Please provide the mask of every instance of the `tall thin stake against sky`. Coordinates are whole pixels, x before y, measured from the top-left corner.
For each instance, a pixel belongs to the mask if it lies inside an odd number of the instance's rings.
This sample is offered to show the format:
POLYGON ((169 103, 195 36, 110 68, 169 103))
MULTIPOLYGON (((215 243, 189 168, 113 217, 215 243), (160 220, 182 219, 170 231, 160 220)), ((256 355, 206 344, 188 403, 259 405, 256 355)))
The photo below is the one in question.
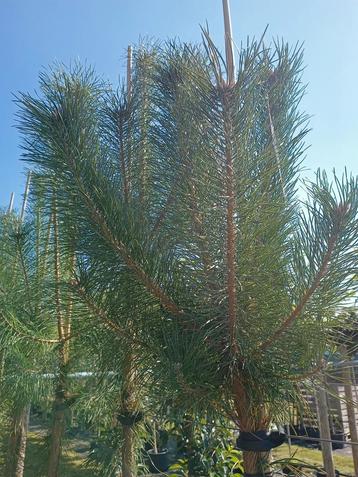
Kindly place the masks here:
POLYGON ((31 171, 29 171, 27 177, 27 178, 24 195, 22 207, 20 217, 20 221, 23 222, 25 216, 27 204, 28 197, 29 193, 31 178, 31 171))
POLYGON ((128 99, 129 101, 131 96, 132 82, 132 77, 131 79, 132 73, 132 47, 133 46, 129 45, 127 51, 127 93, 128 99))
POLYGON ((225 50, 226 54, 227 74, 227 81, 229 85, 233 85, 235 82, 235 63, 233 49, 233 44, 232 29, 230 7, 229 0, 223 0, 224 30, 225 28, 225 50))
POLYGON ((10 200, 7 212, 9 214, 11 213, 13 209, 14 199, 14 192, 11 192, 10 200))

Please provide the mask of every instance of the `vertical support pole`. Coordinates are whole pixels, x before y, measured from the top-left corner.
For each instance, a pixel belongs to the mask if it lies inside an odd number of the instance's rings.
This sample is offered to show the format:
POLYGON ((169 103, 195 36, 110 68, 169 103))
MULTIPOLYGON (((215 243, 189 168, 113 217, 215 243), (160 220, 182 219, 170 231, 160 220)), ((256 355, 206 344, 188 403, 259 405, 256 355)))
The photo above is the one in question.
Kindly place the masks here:
MULTIPOLYGON (((327 396, 326 390, 322 387, 319 387, 316 392, 316 396, 318 417, 320 433, 321 438, 331 440, 330 430, 328 409, 327 396)), ((334 466, 332 446, 331 442, 321 442, 323 462, 324 468, 327 474, 327 477, 335 477, 335 470, 334 466)))
POLYGON ((20 217, 20 222, 22 223, 24 219, 26 211, 27 204, 29 192, 30 185, 31 179, 31 171, 29 171, 27 177, 27 178, 24 195, 22 207, 20 217))
POLYGON ((230 9, 229 0, 223 0, 224 30, 225 28, 225 48, 226 56, 227 78, 227 83, 231 86, 235 84, 235 66, 234 55, 233 40, 232 31, 231 16, 230 9))
MULTIPOLYGON (((358 432, 355 411, 355 406, 353 394, 353 378, 351 366, 344 366, 343 371, 344 387, 347 412, 350 433, 352 442, 358 442, 358 432)), ((355 473, 358 477, 358 446, 354 445, 352 447, 352 454, 355 473)))
POLYGON ((288 438, 288 444, 289 456, 291 459, 292 455, 292 440, 290 436, 290 425, 288 424, 286 424, 286 431, 288 438))
MULTIPOLYGON (((129 130, 126 150, 127 152, 127 160, 125 165, 123 156, 123 170, 125 183, 124 187, 126 200, 128 200, 129 194, 131 187, 131 163, 132 149, 131 130, 131 126, 132 118, 128 116, 128 126, 129 130)), ((133 57, 133 52, 132 47, 130 44, 127 49, 127 68, 126 72, 127 76, 127 99, 128 111, 132 111, 131 110, 130 104, 132 96, 132 79, 133 63, 132 65, 133 57)))
POLYGON ((13 210, 14 200, 14 192, 11 192, 9 205, 8 207, 7 214, 11 214, 13 210))
POLYGON ((127 51, 127 92, 128 102, 131 98, 132 90, 132 46, 129 45, 127 51))

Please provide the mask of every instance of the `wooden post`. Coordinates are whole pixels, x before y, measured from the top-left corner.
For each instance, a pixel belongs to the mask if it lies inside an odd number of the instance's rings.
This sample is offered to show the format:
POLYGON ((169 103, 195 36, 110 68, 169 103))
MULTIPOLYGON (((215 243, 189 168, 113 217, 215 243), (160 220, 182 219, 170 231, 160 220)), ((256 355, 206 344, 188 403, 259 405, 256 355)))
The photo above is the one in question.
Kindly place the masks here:
MULTIPOLYGON (((345 366, 343 369, 344 387, 346 404, 350 435, 351 435, 351 441, 358 442, 358 432, 356 420, 355 409, 356 404, 354 401, 353 392, 352 385, 353 387, 352 371, 351 366, 345 366)), ((358 476, 358 446, 352 446, 352 454, 354 467, 355 471, 355 475, 358 476)))
MULTIPOLYGON (((327 397, 326 391, 323 387, 319 387, 316 392, 316 396, 318 417, 320 433, 321 438, 330 440, 331 438, 329 420, 327 397)), ((331 442, 321 442, 322 453, 323 461, 323 465, 328 477, 335 477, 335 470, 334 466, 332 446, 331 442)))
POLYGON ((233 41, 231 20, 231 16, 230 9, 229 0, 223 0, 223 13, 224 17, 225 39, 226 65, 227 69, 227 81, 229 85, 235 85, 235 67, 233 41))
POLYGON ((286 431, 288 438, 288 444, 289 456, 291 459, 292 455, 292 440, 290 434, 290 424, 286 424, 286 431))
POLYGON ((7 213, 10 214, 12 213, 14 201, 14 192, 11 192, 9 205, 8 208, 7 213))

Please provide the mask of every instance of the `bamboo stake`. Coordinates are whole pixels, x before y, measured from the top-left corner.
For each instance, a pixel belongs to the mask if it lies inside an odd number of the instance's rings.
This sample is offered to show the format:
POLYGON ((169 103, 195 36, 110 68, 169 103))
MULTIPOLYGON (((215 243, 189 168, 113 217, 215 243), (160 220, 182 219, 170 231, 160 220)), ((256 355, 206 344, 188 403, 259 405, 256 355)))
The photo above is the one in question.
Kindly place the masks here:
POLYGON ((8 207, 7 214, 11 214, 13 210, 14 198, 14 192, 11 192, 9 205, 8 207))
MULTIPOLYGON (((131 111, 130 104, 132 96, 132 87, 133 55, 132 47, 130 44, 127 49, 127 97, 128 111, 131 111)), ((125 175, 124 179, 125 181, 125 191, 126 199, 128 200, 131 187, 131 155, 132 141, 130 140, 131 134, 129 133, 127 148, 127 166, 124 171, 125 175)), ((131 117, 128 118, 129 124, 129 131, 131 128, 131 117)))
MULTIPOLYGON (((130 346, 127 350, 125 361, 122 363, 123 387, 120 397, 120 412, 132 412, 136 405, 135 360, 135 356, 130 346)), ((132 425, 122 424, 122 430, 123 438, 121 446, 122 462, 122 467, 118 474, 124 477, 136 477, 137 473, 135 446, 135 431, 132 425)), ((129 197, 131 170, 131 117, 128 118, 130 132, 128 133, 127 156, 127 164, 125 160, 124 152, 122 155, 122 163, 124 178, 124 190, 126 201, 128 201, 129 197)), ((128 111, 131 112, 132 82, 132 48, 129 44, 127 51, 127 97, 128 111)), ((124 151, 123 142, 121 142, 122 151, 124 151)))
POLYGON ((226 57, 227 79, 227 83, 231 86, 235 84, 235 66, 233 42, 231 16, 229 0, 223 0, 224 27, 225 29, 225 47, 226 57))
POLYGON ((31 180, 31 171, 29 171, 27 177, 27 178, 24 195, 22 207, 20 217, 20 222, 22 223, 24 219, 26 211, 27 203, 28 199, 29 191, 31 180))
POLYGON ((127 51, 127 92, 128 102, 131 98, 132 90, 132 47, 133 46, 129 45, 127 51))

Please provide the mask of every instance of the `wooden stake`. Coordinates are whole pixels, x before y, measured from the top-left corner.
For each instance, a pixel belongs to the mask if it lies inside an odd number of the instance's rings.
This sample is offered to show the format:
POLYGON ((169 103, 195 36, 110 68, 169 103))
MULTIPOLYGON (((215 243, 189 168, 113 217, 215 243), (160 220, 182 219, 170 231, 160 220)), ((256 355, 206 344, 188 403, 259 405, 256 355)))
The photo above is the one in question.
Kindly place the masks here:
MULTIPOLYGON (((316 396, 318 416, 320 435, 321 438, 331 440, 330 430, 328 410, 327 399, 327 394, 325 388, 319 387, 316 392, 316 396)), ((321 444, 324 469, 327 473, 327 477, 335 477, 335 470, 334 466, 332 446, 331 442, 326 442, 322 441, 321 444)))
POLYGON ((14 198, 14 192, 11 192, 9 205, 8 208, 7 213, 10 214, 11 214, 13 210, 14 198))
POLYGON ((27 177, 27 178, 24 195, 22 207, 20 217, 20 222, 22 223, 24 219, 26 211, 27 204, 29 192, 30 185, 31 179, 31 171, 29 171, 27 177))
POLYGON ((288 424, 286 424, 286 430, 288 442, 289 457, 291 458, 292 456, 292 440, 290 434, 290 425, 288 424))
POLYGON ((229 0, 223 0, 224 30, 225 28, 225 48, 226 56, 227 78, 227 82, 230 86, 235 84, 235 69, 234 52, 232 32, 231 16, 230 9, 229 0))

